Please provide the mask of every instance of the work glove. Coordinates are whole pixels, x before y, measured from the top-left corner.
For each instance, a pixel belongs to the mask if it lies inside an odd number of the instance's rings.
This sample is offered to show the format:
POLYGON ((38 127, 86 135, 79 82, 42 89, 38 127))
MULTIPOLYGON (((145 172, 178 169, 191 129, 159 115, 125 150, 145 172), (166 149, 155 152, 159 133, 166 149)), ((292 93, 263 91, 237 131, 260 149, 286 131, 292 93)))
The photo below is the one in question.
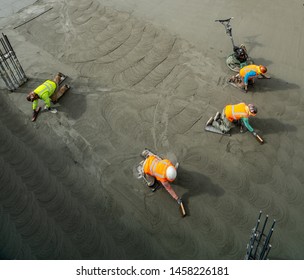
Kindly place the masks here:
POLYGON ((44 109, 46 111, 53 113, 57 113, 57 109, 45 106, 44 109))
POLYGON ((32 120, 35 119, 38 114, 38 111, 34 110, 33 111, 32 120))
POLYGON ((180 198, 178 198, 177 203, 180 205, 182 203, 182 199, 180 198))

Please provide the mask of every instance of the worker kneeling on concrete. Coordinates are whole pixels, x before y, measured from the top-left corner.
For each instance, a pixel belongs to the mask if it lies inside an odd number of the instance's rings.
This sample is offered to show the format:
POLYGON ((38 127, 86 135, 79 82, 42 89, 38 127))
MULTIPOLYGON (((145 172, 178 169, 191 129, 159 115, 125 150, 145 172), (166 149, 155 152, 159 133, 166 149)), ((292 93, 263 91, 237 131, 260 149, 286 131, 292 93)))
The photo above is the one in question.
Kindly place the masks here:
POLYGON ((263 78, 271 78, 268 76, 266 76, 267 69, 265 66, 261 65, 248 65, 240 69, 239 74, 232 76, 229 80, 230 83, 234 83, 237 86, 243 89, 247 92, 249 83, 253 85, 256 77, 257 78, 259 76, 263 78))
POLYGON ((53 113, 57 113, 57 110, 51 108, 51 102, 56 103, 61 96, 68 90, 70 89, 70 85, 63 85, 63 86, 59 88, 60 83, 66 78, 66 76, 59 72, 54 78, 53 80, 47 80, 42 84, 37 87, 34 91, 30 92, 27 96, 27 100, 31 102, 33 102, 32 109, 33 107, 33 114, 32 121, 35 121, 39 112, 41 108, 39 106, 38 108, 38 103, 39 99, 43 100, 45 104, 45 108, 44 109, 53 113))
MULTIPOLYGON (((177 162, 174 166, 171 161, 167 159, 163 159, 149 151, 149 150, 145 149, 140 155, 146 159, 140 163, 139 168, 139 173, 141 173, 142 177, 145 181, 148 186, 151 187, 155 186, 156 181, 160 182, 171 196, 174 198, 181 207, 182 213, 184 217, 186 215, 182 201, 175 192, 172 188, 170 184, 172 182, 176 179, 178 163, 177 162)), ((156 190, 157 186, 156 187, 152 190, 156 190)))
POLYGON ((216 113, 215 117, 211 117, 208 121, 206 125, 206 130, 222 134, 228 134, 231 129, 234 125, 240 126, 240 132, 243 132, 244 128, 251 132, 257 139, 260 143, 264 142, 262 138, 256 133, 249 123, 249 117, 256 116, 257 112, 257 107, 252 104, 239 103, 233 105, 229 104, 223 109, 222 113, 218 112, 216 113), (210 126, 216 129, 215 130, 211 129, 210 130, 210 126))

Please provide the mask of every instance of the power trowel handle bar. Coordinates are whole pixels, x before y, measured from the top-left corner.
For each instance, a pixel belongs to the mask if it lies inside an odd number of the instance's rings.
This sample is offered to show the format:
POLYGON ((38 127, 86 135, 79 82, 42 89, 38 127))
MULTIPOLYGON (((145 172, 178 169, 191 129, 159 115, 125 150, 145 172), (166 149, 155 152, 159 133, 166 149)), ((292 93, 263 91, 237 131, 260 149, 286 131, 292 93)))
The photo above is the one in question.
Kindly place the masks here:
POLYGON ((222 20, 215 20, 215 22, 220 22, 221 23, 228 22, 232 19, 234 18, 232 16, 231 18, 222 20))

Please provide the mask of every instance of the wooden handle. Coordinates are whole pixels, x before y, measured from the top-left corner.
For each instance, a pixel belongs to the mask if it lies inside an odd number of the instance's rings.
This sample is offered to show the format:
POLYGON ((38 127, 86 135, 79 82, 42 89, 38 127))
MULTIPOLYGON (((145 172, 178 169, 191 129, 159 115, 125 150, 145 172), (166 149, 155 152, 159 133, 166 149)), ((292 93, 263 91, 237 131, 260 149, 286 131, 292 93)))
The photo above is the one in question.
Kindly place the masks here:
POLYGON ((180 207, 183 218, 184 217, 186 216, 186 212, 182 201, 180 204, 180 207))
POLYGON ((264 144, 264 140, 258 135, 256 135, 256 137, 257 141, 261 144, 264 144))

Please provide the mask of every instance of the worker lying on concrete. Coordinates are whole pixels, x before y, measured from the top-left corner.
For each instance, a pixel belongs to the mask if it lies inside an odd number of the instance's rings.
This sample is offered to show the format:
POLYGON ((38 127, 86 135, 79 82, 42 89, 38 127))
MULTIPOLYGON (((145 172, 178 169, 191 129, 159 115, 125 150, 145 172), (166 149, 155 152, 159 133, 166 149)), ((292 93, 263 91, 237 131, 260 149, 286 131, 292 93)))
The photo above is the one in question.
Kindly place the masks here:
POLYGON ((60 73, 57 73, 53 80, 46 80, 43 84, 39 85, 36 89, 28 94, 27 99, 28 101, 33 102, 33 116, 32 120, 33 122, 36 118, 39 111, 37 111, 38 104, 38 100, 40 99, 44 101, 45 105, 45 110, 47 110, 53 113, 57 113, 57 110, 51 108, 51 104, 50 102, 56 103, 59 97, 60 98, 69 88, 70 90, 70 86, 66 84, 59 88, 60 83, 66 78, 66 76, 59 72, 60 73))
POLYGON ((232 76, 229 80, 230 83, 233 83, 247 92, 248 90, 248 84, 254 84, 254 79, 260 76, 264 78, 270 78, 270 77, 265 75, 266 71, 267 73, 267 69, 265 66, 261 65, 257 66, 258 65, 248 65, 240 69, 239 74, 232 76))
POLYGON ((205 127, 212 126, 218 130, 222 133, 228 133, 234 125, 239 125, 241 128, 242 133, 245 126, 249 132, 250 131, 256 138, 257 134, 256 133, 249 123, 249 117, 256 116, 257 112, 257 108, 255 105, 251 104, 246 105, 245 103, 238 103, 240 104, 228 105, 223 109, 222 113, 218 112, 216 113, 215 117, 211 117, 207 123, 205 127))
POLYGON ((162 159, 148 150, 146 148, 141 155, 146 159, 143 163, 143 172, 147 183, 149 187, 153 186, 156 180, 160 182, 165 188, 172 197, 180 204, 181 200, 172 188, 169 182, 173 182, 176 179, 178 163, 174 166, 170 160, 166 159, 162 159))

